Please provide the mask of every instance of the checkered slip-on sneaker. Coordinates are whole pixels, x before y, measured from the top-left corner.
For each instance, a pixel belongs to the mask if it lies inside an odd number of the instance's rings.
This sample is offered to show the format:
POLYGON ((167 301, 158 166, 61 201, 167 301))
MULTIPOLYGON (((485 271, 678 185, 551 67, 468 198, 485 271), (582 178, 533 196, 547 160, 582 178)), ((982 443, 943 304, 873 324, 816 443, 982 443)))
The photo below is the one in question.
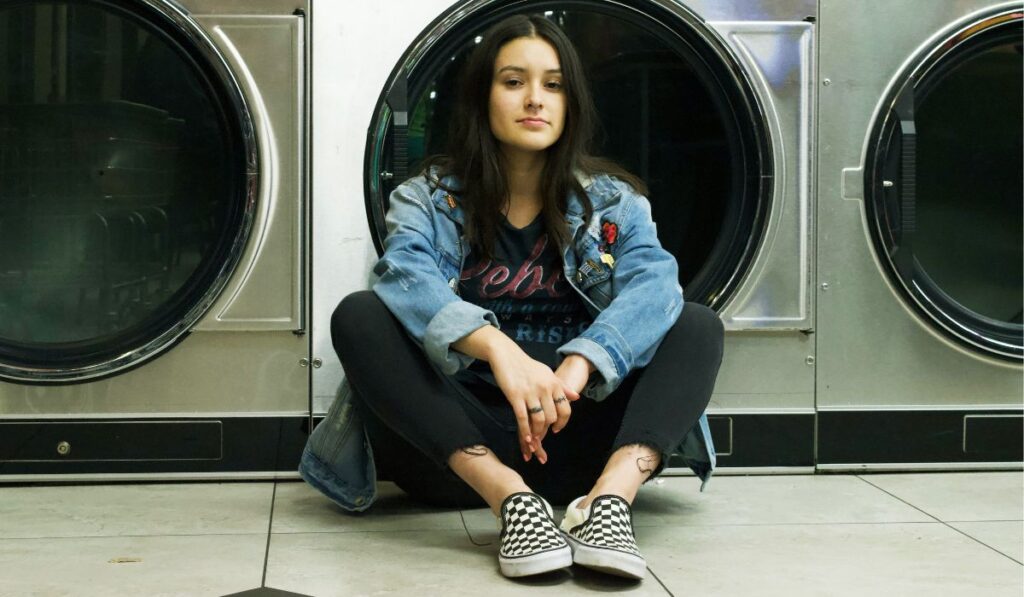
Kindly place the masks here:
POLYGON ((520 492, 511 495, 505 499, 501 507, 501 542, 498 559, 501 572, 505 577, 519 577, 543 573, 570 566, 573 562, 571 549, 554 523, 551 506, 536 493, 520 492))
POLYGON ((630 505, 623 498, 613 495, 598 496, 585 510, 576 507, 586 496, 579 497, 569 505, 560 527, 567 538, 572 549, 574 563, 596 570, 619 576, 638 579, 645 578, 646 562, 637 548, 632 525, 632 517, 630 505))

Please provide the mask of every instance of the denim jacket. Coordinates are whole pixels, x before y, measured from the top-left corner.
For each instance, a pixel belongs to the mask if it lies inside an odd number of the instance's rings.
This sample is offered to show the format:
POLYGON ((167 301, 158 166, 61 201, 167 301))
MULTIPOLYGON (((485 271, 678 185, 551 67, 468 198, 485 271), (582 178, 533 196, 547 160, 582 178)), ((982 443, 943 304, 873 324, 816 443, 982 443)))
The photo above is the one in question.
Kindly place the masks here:
MULTIPOLYGON (((583 206, 574 194, 567 199, 567 217, 572 243, 562 252, 564 278, 581 297, 593 320, 587 330, 557 349, 559 355, 580 354, 597 368, 581 394, 593 400, 604 400, 631 370, 646 366, 682 310, 684 301, 675 258, 660 246, 648 200, 617 178, 601 175, 580 179, 594 208, 591 220, 585 223, 583 206), (616 227, 612 237, 602 228, 605 224, 616 227)), ((424 175, 403 183, 391 194, 384 254, 373 269, 378 279, 372 288, 441 372, 451 375, 471 364, 474 359, 452 349, 451 344, 485 325, 500 327, 495 313, 461 299, 457 293, 459 277, 470 246, 463 235, 464 213, 459 204, 457 180, 443 179, 444 186, 457 190, 450 193, 433 185, 424 175)), ((313 431, 298 468, 304 479, 347 510, 361 511, 369 507, 375 496, 375 477, 371 449, 349 399, 349 388, 343 387, 325 420, 313 431)), ((715 467, 715 454, 705 413, 675 450, 702 480, 702 491, 715 467)))

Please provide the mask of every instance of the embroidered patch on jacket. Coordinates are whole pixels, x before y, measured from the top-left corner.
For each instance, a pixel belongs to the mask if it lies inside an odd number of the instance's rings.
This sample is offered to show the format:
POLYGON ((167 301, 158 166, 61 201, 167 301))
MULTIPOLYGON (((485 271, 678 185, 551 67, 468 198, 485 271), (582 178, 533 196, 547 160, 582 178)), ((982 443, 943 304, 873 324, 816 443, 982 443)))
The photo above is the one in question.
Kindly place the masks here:
POLYGON ((601 254, 601 261, 606 264, 609 268, 613 268, 615 264, 614 258, 611 254, 611 248, 617 240, 618 232, 618 227, 616 223, 609 221, 603 221, 601 227, 601 237, 603 241, 599 246, 599 250, 601 254))

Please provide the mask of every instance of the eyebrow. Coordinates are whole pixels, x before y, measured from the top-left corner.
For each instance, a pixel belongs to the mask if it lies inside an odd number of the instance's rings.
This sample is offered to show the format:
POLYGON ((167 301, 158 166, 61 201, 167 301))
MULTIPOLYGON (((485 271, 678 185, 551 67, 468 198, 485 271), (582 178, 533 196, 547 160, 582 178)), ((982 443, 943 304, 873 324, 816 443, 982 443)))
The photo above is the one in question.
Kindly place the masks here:
MULTIPOLYGON (((511 71, 521 73, 525 73, 526 69, 519 66, 510 65, 500 68, 497 72, 497 74, 507 71, 511 71)), ((560 74, 562 73, 561 69, 549 69, 543 72, 546 74, 560 74)))

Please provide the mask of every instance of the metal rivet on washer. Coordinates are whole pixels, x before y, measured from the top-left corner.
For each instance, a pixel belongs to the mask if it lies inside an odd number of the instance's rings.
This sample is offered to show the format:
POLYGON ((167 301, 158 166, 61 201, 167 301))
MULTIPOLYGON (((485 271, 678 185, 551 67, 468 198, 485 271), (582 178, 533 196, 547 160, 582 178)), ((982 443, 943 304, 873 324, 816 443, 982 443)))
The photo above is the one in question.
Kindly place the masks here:
POLYGON ((894 186, 894 185, 893 181, 887 180, 883 180, 882 186, 886 188, 890 188, 894 186))
POLYGON ((301 358, 299 361, 299 365, 302 367, 308 367, 310 363, 309 359, 305 358, 301 358))
POLYGON ((815 361, 815 357, 813 356, 807 356, 804 362, 808 365, 814 365, 815 361))
POLYGON ((65 441, 63 441, 58 443, 57 447, 57 451, 59 455, 65 456, 69 454, 71 450, 71 444, 65 441))
POLYGON ((826 282, 821 284, 821 290, 824 291, 828 291, 830 287, 828 283, 826 282))
POLYGON ((380 178, 384 180, 390 180, 394 178, 394 174, 391 172, 386 171, 382 171, 381 173, 380 171, 380 178))
POLYGON ((824 86, 828 86, 831 84, 831 80, 827 78, 823 79, 822 83, 824 86))
POLYGON ((318 358, 314 358, 312 361, 312 366, 315 368, 320 368, 322 365, 322 359, 318 358))

